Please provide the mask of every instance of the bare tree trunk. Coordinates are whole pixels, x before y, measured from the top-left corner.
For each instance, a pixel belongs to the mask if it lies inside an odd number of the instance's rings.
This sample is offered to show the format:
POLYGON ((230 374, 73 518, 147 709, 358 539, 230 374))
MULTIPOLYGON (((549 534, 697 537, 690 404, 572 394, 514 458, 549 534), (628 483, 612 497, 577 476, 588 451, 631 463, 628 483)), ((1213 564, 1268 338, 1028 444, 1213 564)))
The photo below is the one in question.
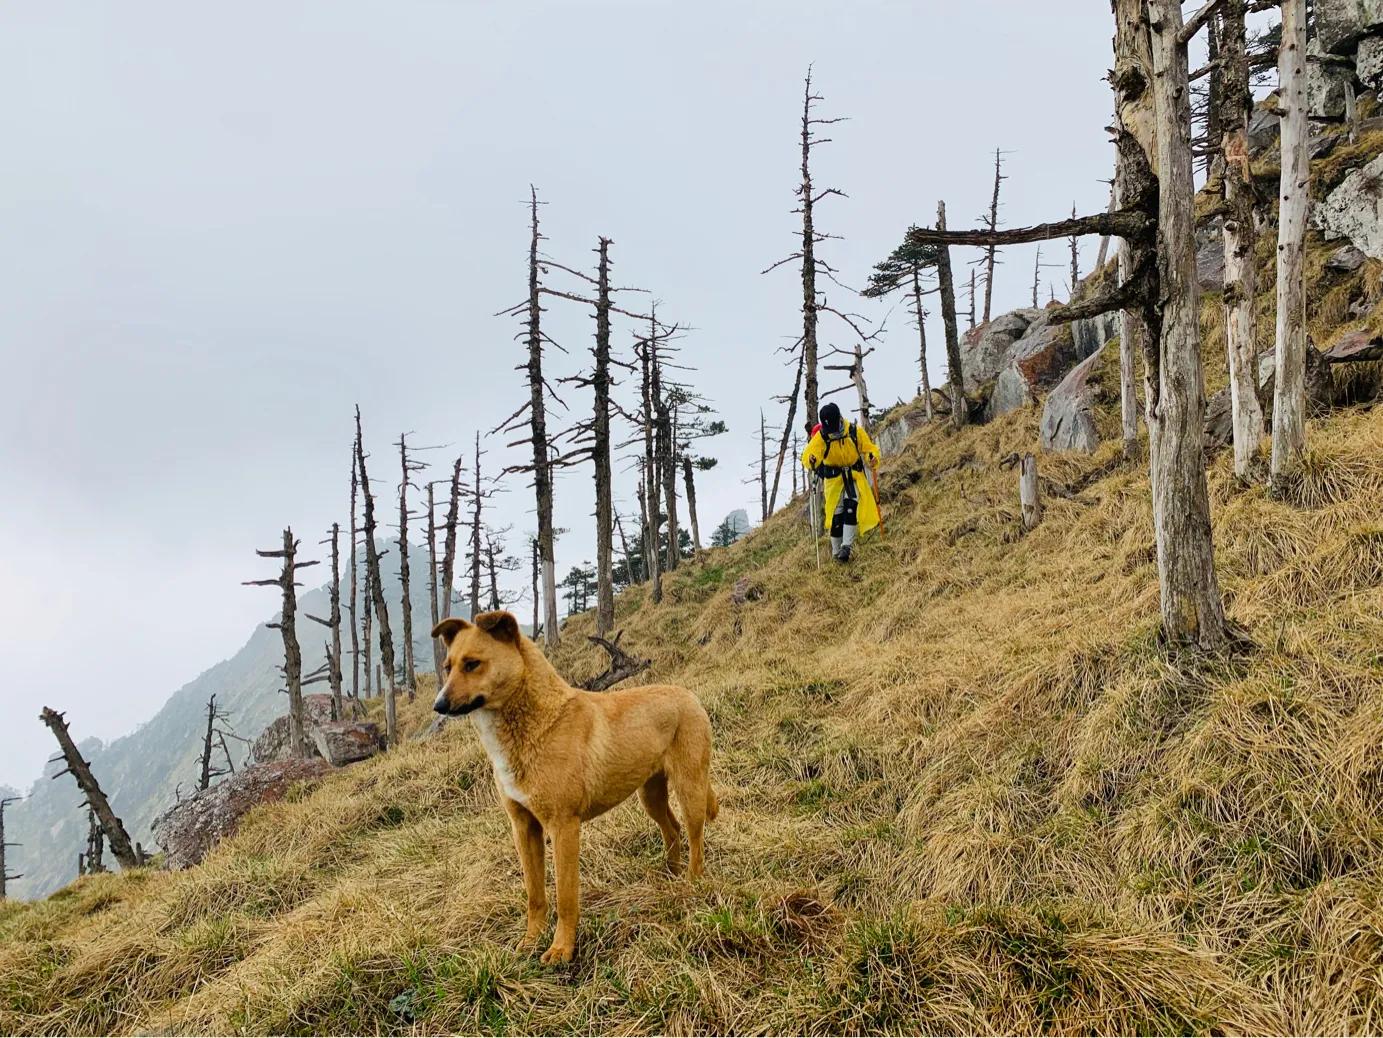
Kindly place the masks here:
MULTIPOLYGON (((1071 235, 1068 240, 1070 255, 1070 289, 1069 297, 1073 302, 1079 293, 1079 259, 1078 250, 1079 236, 1071 235)), ((1072 219, 1077 218, 1077 209, 1074 200, 1071 211, 1072 219)))
POLYGON ((1305 106, 1306 0, 1282 0, 1282 37, 1279 65, 1280 98, 1284 113, 1281 120, 1281 149, 1282 159, 1277 260, 1277 312, 1275 346, 1275 379, 1272 427, 1271 483, 1275 493, 1284 493, 1298 474, 1305 445, 1305 366, 1306 336, 1304 274, 1304 240, 1307 218, 1310 171, 1307 150, 1308 125, 1305 106))
POLYGON ((496 549, 492 537, 487 533, 485 548, 488 574, 489 596, 489 609, 493 611, 501 608, 501 601, 497 579, 496 549))
MULTIPOLYGON (((918 266, 914 264, 912 268, 912 277, 914 313, 917 322, 919 342, 920 392, 924 402, 926 419, 929 423, 933 418, 933 406, 928 366, 925 320, 926 312, 922 305, 922 291, 920 285, 920 274, 918 266)), ((990 300, 987 289, 985 315, 986 323, 989 319, 990 300)))
POLYGON ((759 481, 761 504, 761 522, 766 521, 769 515, 766 461, 767 461, 767 438, 765 418, 764 413, 761 408, 760 419, 759 481))
POLYGON ((15 797, 0 797, 0 902, 7 898, 7 883, 22 878, 24 874, 10 872, 7 857, 7 848, 20 845, 13 842, 7 842, 5 836, 5 811, 9 804, 16 802, 21 798, 15 797))
MULTIPOLYGON (((697 558, 701 557, 703 551, 696 508, 693 468, 691 458, 683 456, 682 461, 682 468, 686 492, 687 507, 694 551, 697 558)), ((613 624, 613 602, 611 606, 613 624)))
POLYGON ((358 533, 356 520, 357 512, 357 475, 354 451, 352 450, 350 502, 350 554, 349 563, 350 571, 349 610, 352 670, 351 696, 358 700, 360 696, 360 650, 358 626, 358 612, 357 601, 358 597, 357 576, 358 571, 357 544, 358 533))
MULTIPOLYGON (((788 399, 788 413, 779 447, 772 486, 769 496, 768 510, 771 514, 775 508, 781 473, 786 458, 789 435, 796 435, 794 426, 804 366, 803 359, 799 355, 799 361, 792 391, 788 399)), ((796 469, 794 461, 793 476, 795 489, 796 469)))
POLYGON ((664 389, 661 373, 661 362, 655 350, 653 357, 653 378, 657 419, 656 440, 658 447, 657 464, 666 516, 668 537, 664 566, 667 572, 675 570, 680 560, 679 529, 677 510, 676 477, 676 445, 674 432, 673 411, 664 389))
MULTIPOLYGON (((953 427, 958 429, 964 426, 968 420, 963 371, 961 363, 949 245, 943 244, 938 249, 937 267, 946 339, 949 391, 951 399, 951 420, 953 427)), ((945 204, 942 200, 938 205, 938 231, 946 231, 946 217, 945 204)))
POLYGON ((1034 269, 1032 287, 1032 306, 1035 310, 1039 305, 1039 292, 1041 260, 1041 245, 1039 244, 1036 251, 1034 263, 1034 269))
MULTIPOLYGON (((427 536, 429 568, 429 597, 431 630, 435 630, 441 618, 438 595, 439 573, 439 563, 437 555, 435 489, 435 482, 428 482, 427 487, 427 536)), ((441 640, 433 637, 434 672, 440 684, 443 678, 443 667, 444 657, 441 640)))
POLYGON ((811 71, 809 67, 805 82, 804 103, 801 124, 801 177, 802 253, 803 325, 802 351, 805 380, 805 402, 808 429, 816 419, 819 406, 818 365, 818 305, 816 285, 814 210, 815 198, 810 170, 811 120, 811 106, 815 97, 811 91, 811 71))
POLYGON ((592 453, 596 496, 596 567, 597 589, 596 633, 603 636, 612 629, 614 620, 613 561, 613 515, 610 428, 610 321, 609 238, 600 237, 598 245, 596 331, 594 357, 595 363, 592 381, 594 400, 592 453))
MULTIPOLYGON (((459 523, 459 508, 461 493, 461 473, 463 465, 462 455, 455 459, 451 481, 449 503, 444 536, 441 578, 442 587, 439 602, 439 608, 442 618, 450 617, 452 613, 456 565, 457 534, 459 523)), ((478 437, 477 433, 477 455, 479 454, 478 437)))
MULTIPOLYGON (((298 543, 293 537, 291 528, 285 528, 282 550, 260 550, 255 553, 261 557, 283 559, 279 578, 244 582, 256 586, 279 586, 282 597, 281 615, 278 622, 267 625, 280 631, 284 648, 284 672, 289 698, 290 744, 295 758, 308 756, 303 716, 302 691, 302 666, 300 646, 296 633, 296 570, 317 564, 317 562, 296 562, 298 543)), ((367 487, 367 517, 369 496, 367 487)))
POLYGON ((399 443, 401 464, 401 481, 399 491, 399 532, 400 572, 402 599, 401 607, 402 619, 404 670, 405 681, 409 702, 413 700, 416 689, 416 675, 412 631, 412 614, 409 555, 407 490, 410 484, 412 467, 407 454, 406 434, 401 434, 399 443))
POLYGON ((1247 147, 1247 128, 1253 104, 1245 34, 1245 0, 1226 0, 1222 10, 1219 49, 1223 70, 1219 94, 1223 189, 1228 212, 1223 223, 1225 262, 1224 304, 1231 401, 1235 474, 1247 481, 1265 431, 1265 420, 1257 390, 1255 229, 1251 177, 1247 147))
MULTIPOLYGON (((983 321, 987 324, 991 318, 991 308, 997 247, 991 244, 986 247, 985 262, 986 271, 983 321)), ((995 148, 994 183, 987 224, 991 230, 997 230, 1000 189, 1002 179, 1001 170, 1001 149, 995 148)), ((972 308, 972 327, 973 325, 973 306, 972 308)), ((924 382, 926 377, 924 364, 924 382)))
POLYGON ((533 613, 532 636, 535 640, 539 637, 540 625, 540 579, 541 569, 540 548, 538 540, 534 538, 531 542, 532 562, 532 579, 533 613))
POLYGON ((209 698, 207 706, 207 719, 198 785, 198 790, 205 790, 209 788, 211 779, 211 755, 212 751, 216 716, 215 707, 215 694, 209 698))
POLYGON ((1195 271, 1194 194, 1190 132, 1190 105, 1186 49, 1179 40, 1182 24, 1179 0, 1149 0, 1159 187, 1159 268, 1162 308, 1158 363, 1148 367, 1147 420, 1150 431, 1153 512, 1165 634, 1170 641, 1216 651, 1228 639, 1214 563, 1203 441, 1204 392, 1200 357, 1198 291, 1195 271))
POLYGON ((640 351, 643 432, 644 440, 643 490, 640 499, 644 515, 644 548, 647 579, 652 583, 651 601, 656 604, 662 600, 661 561, 659 555, 660 499, 657 459, 654 371, 654 358, 658 334, 655 310, 651 310, 649 337, 640 351))
POLYGON ((976 327, 976 272, 972 266, 970 273, 969 288, 969 299, 968 330, 973 332, 976 327))
POLYGON ((329 675, 330 687, 333 698, 333 712, 339 720, 343 715, 343 687, 339 555, 339 523, 333 523, 331 533, 331 551, 332 579, 330 591, 330 611, 329 616, 332 639, 331 644, 331 657, 329 661, 329 675))
MULTIPOLYGON (((1107 260, 1110 241, 1110 235, 1104 235, 1100 238, 1095 267, 1096 274, 1102 276, 1107 260)), ((1112 180, 1109 205, 1109 212, 1113 212, 1116 204, 1116 195, 1112 180)))
POLYGON ((86 804, 94 811, 109 841, 112 852, 123 869, 132 869, 144 864, 142 857, 137 851, 121 821, 115 814, 106 796, 91 771, 89 764, 82 757, 70 735, 64 715, 45 706, 41 711, 40 719, 52 732, 58 742, 66 767, 51 777, 56 778, 64 774, 72 774, 84 796, 86 804))
POLYGON ((377 670, 380 690, 384 698, 386 725, 386 743, 391 749, 396 743, 395 676, 394 649, 375 540, 374 501, 368 478, 359 410, 357 406, 356 415, 357 430, 356 445, 357 457, 363 500, 369 590, 372 597, 375 618, 379 625, 378 635, 382 673, 377 670))
MULTIPOLYGON (((537 208, 536 189, 531 187, 531 237, 529 258, 528 345, 527 373, 530 391, 529 405, 539 549, 541 557, 544 611, 544 643, 549 650, 558 647, 560 640, 555 571, 555 538, 553 522, 552 466, 549 457, 549 442, 546 428, 545 385, 542 368, 541 302, 540 298, 538 245, 540 238, 537 208)), ((479 490, 479 472, 475 480, 479 490)))
POLYGON ((1023 531, 1029 531, 1036 527, 1041 519, 1042 511, 1039 494, 1038 476, 1036 459, 1032 453, 1025 453, 1021 460, 1020 467, 1019 488, 1021 512, 1021 523, 1023 531))
POLYGON ((622 552, 626 563, 626 570, 629 586, 637 583, 633 556, 630 552, 628 542, 622 526, 622 521, 618 511, 614 511, 614 524, 620 540, 622 552))
POLYGON ((865 354, 861 345, 857 343, 854 349, 855 360, 850 370, 850 377, 856 389, 858 398, 860 424, 865 431, 872 433, 872 429, 870 417, 871 411, 871 406, 863 370, 863 365, 865 354))
POLYGON ((87 850, 84 856, 84 865, 80 866, 80 870, 86 874, 99 874, 107 871, 104 865, 104 834, 94 810, 88 808, 88 815, 89 825, 88 829, 87 850))
POLYGON ((364 688, 366 700, 373 698, 377 693, 377 688, 373 683, 373 646, 374 640, 372 602, 372 586, 371 575, 367 561, 364 584, 364 605, 362 621, 364 688))
POLYGON ((483 505, 481 455, 477 432, 475 451, 473 501, 473 510, 471 528, 470 602, 469 606, 472 620, 481 610, 480 605, 482 557, 481 540, 483 525, 482 509, 483 505))

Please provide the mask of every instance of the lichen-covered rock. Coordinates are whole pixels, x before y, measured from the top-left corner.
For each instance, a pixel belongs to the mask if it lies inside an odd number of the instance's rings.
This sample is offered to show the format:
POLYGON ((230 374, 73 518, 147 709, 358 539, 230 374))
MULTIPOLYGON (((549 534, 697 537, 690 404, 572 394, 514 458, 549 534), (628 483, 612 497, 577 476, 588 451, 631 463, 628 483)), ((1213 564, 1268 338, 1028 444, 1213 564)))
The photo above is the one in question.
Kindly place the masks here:
POLYGON ((1355 59, 1355 72, 1357 77, 1366 88, 1376 93, 1383 88, 1383 36, 1373 35, 1359 41, 1355 59))
POLYGON ((1196 251, 1195 258, 1197 283, 1203 292, 1221 291, 1224 285, 1225 269, 1225 249, 1222 228, 1218 219, 1196 230, 1195 235, 1196 251))
POLYGON ((1009 364, 999 374, 986 409, 986 419, 992 419, 1035 401, 1039 392, 1057 384, 1076 362, 1076 355, 1073 335, 1069 324, 1051 322, 1049 313, 1043 312, 1032 323, 1022 338, 1014 343, 1009 351, 1009 364))
POLYGON ((1010 352, 1014 344, 1026 334, 1030 326, 1042 317, 1043 311, 1035 309, 1023 309, 999 315, 970 334, 961 349, 961 365, 966 387, 970 389, 994 379, 1010 360, 1010 352))
POLYGON ((1088 318, 1075 321, 1071 324, 1074 349, 1077 360, 1083 361, 1097 353, 1110 341, 1120 333, 1120 314, 1116 311, 1111 311, 1093 318, 1088 318))
POLYGON ((1376 259, 1383 259, 1383 156, 1379 156, 1359 169, 1353 171, 1313 210, 1316 224, 1329 236, 1346 237, 1365 254, 1376 259))
POLYGON ((318 755, 333 766, 338 767, 364 760, 384 750, 385 742, 376 724, 344 721, 322 723, 312 728, 311 737, 318 755))
POLYGON ((1346 59, 1322 53, 1318 39, 1311 39, 1308 44, 1305 82, 1307 113, 1310 118, 1321 120, 1332 120, 1341 118, 1345 112, 1345 91, 1354 74, 1352 66, 1346 59))
POLYGON ((333 770, 327 762, 319 759, 291 759, 251 765, 213 786, 179 802, 154 821, 152 828, 156 842, 164 850, 166 868, 181 869, 200 863, 209 851, 222 840, 234 834, 243 816, 255 806, 279 799, 296 783, 315 781, 333 770))
POLYGON ((1094 369, 1100 362, 1102 354, 1097 352, 1078 364, 1048 395, 1044 403, 1040 427, 1040 445, 1046 450, 1094 452, 1100 441, 1094 415, 1098 388, 1091 378, 1094 369))
POLYGON ((926 423, 925 406, 920 397, 914 402, 896 407, 879 423, 872 436, 882 455, 889 456, 897 454, 911 433, 926 423))
POLYGON ((1383 26, 1383 0, 1314 0, 1313 9, 1316 36, 1323 51, 1336 54, 1347 54, 1352 52, 1361 37, 1383 26))
POLYGON ((1325 262, 1326 269, 1338 272, 1350 273, 1359 269, 1367 259, 1360 250, 1351 245, 1345 245, 1332 252, 1325 262))
MULTIPOLYGON (((291 758, 292 752, 289 743, 289 716, 285 714, 275 719, 256 739, 252 748, 251 757, 257 763, 264 763, 291 758)), ((303 717, 304 731, 311 754, 316 752, 312 742, 312 730, 319 725, 331 722, 332 710, 332 696, 318 693, 303 695, 303 717)), ((363 708, 359 701, 346 697, 343 701, 344 719, 356 719, 363 715, 363 708)))
POLYGON ((1257 107, 1251 114, 1246 136, 1249 154, 1254 157, 1258 157, 1273 147, 1278 141, 1280 133, 1280 116, 1265 107, 1257 107))

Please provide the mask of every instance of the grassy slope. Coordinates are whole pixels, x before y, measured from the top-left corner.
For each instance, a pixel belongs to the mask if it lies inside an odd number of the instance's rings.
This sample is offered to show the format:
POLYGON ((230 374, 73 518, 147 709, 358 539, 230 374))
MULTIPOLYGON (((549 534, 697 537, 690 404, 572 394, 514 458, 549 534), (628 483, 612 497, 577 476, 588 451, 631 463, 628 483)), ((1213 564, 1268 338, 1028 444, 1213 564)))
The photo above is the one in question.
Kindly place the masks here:
MULTIPOLYGON (((1015 476, 999 460, 1036 445, 1035 410, 955 435, 939 427, 919 431, 885 474, 888 538, 867 542, 854 566, 816 571, 801 511, 788 508, 744 541, 670 577, 663 606, 645 609, 640 588, 618 602, 626 643, 656 659, 654 677, 695 687, 710 711, 718 739, 713 773, 724 810, 708 834, 710 878, 696 885, 660 876, 657 830, 631 802, 586 828, 583 855, 584 914, 575 964, 552 972, 511 950, 523 926, 520 876, 481 750, 467 724, 348 770, 294 799, 256 811, 239 834, 194 871, 86 877, 44 903, 0 905, 0 1032, 36 1032, 846 1031, 1379 1031, 1383 1010, 1383 409, 1347 411, 1310 423, 1307 475, 1290 503, 1235 485, 1224 453, 1211 466, 1218 566, 1232 617, 1257 647, 1235 660, 1169 660, 1155 644, 1157 593, 1145 472, 1121 467, 1111 443, 1091 457, 1043 456, 1042 472, 1074 495, 1048 494, 1044 524, 1018 539, 1015 476), (737 608, 729 591, 744 576, 763 594, 737 608)), ((576 677, 600 668, 582 617, 570 624, 559 664, 576 677)), ((1215 300, 1205 319, 1211 387, 1225 382, 1215 300)), ((1344 294, 1377 299, 1380 278, 1371 263, 1344 294)), ((412 731, 426 724, 427 692, 402 713, 412 731)), ((1313 299, 1328 299, 1344 282, 1317 282, 1313 299)))

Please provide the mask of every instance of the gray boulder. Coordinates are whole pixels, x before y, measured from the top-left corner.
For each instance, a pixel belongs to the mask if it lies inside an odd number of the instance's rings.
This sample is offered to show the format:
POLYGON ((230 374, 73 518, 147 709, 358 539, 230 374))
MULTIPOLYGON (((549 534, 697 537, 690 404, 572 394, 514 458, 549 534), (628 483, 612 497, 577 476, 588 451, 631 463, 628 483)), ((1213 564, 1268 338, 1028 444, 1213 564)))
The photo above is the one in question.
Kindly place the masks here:
POLYGON ((339 721, 325 723, 315 726, 311 731, 311 738, 318 755, 334 767, 340 767, 366 759, 385 750, 385 741, 376 724, 339 721))
POLYGON ((1000 315, 968 335, 961 349, 961 367, 967 389, 971 389, 995 378, 1008 362, 1010 350, 1015 342, 1022 338, 1032 324, 1041 317, 1043 311, 1035 309, 1023 309, 1000 315))
POLYGON ((1383 0, 1314 0, 1314 22, 1319 44, 1323 51, 1336 54, 1347 54, 1353 51, 1358 40, 1363 36, 1383 26, 1383 0))
POLYGON ((1355 74, 1365 88, 1376 93, 1383 89, 1383 36, 1373 35, 1360 40, 1355 59, 1355 74))
POLYGON ((1009 351, 1009 363, 999 374, 986 409, 987 420, 1029 404, 1035 400, 1039 392, 1057 384, 1076 362, 1076 355, 1073 334, 1069 324, 1052 324, 1049 313, 1044 311, 1031 323, 1023 337, 1014 343, 1009 351))
POLYGON ((1321 120, 1342 118, 1345 112, 1345 91, 1354 74, 1352 64, 1346 59, 1322 53, 1319 39, 1313 39, 1308 42, 1306 70, 1306 96, 1307 112, 1310 118, 1321 120))
POLYGON ((1371 336, 1367 331, 1357 330, 1343 334, 1323 355, 1329 363, 1341 363, 1383 360, 1383 338, 1371 336))
POLYGON ((898 453, 911 433, 925 424, 926 420, 925 406, 920 397, 911 403, 896 408, 890 412, 874 431, 872 436, 882 455, 891 456, 898 453))
POLYGON ((1359 269, 1364 263, 1366 258, 1360 250, 1351 245, 1345 245, 1335 250, 1326 260, 1324 265, 1326 269, 1337 272, 1350 273, 1359 269))
POLYGON ((1225 273, 1225 254, 1223 233, 1219 219, 1197 229, 1195 233, 1196 252, 1195 257, 1197 282, 1201 290, 1207 292, 1217 292, 1223 290, 1225 273))
POLYGON ((1379 156, 1361 168, 1353 171, 1314 209, 1314 221, 1328 237, 1344 237, 1365 254, 1376 259, 1383 259, 1383 156, 1379 156))
POLYGON ((1078 360, 1084 360, 1096 354, 1105 345, 1120 333, 1120 315, 1116 310, 1093 318, 1081 319, 1071 324, 1075 355, 1078 360))
POLYGON ((1044 404, 1040 427, 1040 444, 1044 450, 1094 452, 1100 440, 1094 417, 1098 388, 1090 377, 1101 358, 1102 350, 1079 363, 1048 395, 1044 404))
MULTIPOLYGON (((285 714, 275 719, 256 739, 250 755, 257 764, 292 758, 289 734, 289 716, 285 714)), ((332 696, 318 693, 303 695, 303 723, 310 750, 315 753, 312 741, 312 733, 315 728, 332 720, 332 696)), ((343 702, 347 719, 356 719, 363 715, 364 710, 359 701, 346 697, 343 702)))
POLYGON ((1251 115, 1246 137, 1248 149, 1251 156, 1256 157, 1266 152, 1277 143, 1280 132, 1280 116, 1264 107, 1256 107, 1251 115))
POLYGON ((152 827, 156 843, 164 850, 166 868, 181 869, 198 864, 215 845, 235 832, 243 816, 253 807, 279 799, 296 783, 316 781, 334 769, 321 759, 292 759, 253 765, 238 772, 220 783, 179 802, 155 820, 152 827))

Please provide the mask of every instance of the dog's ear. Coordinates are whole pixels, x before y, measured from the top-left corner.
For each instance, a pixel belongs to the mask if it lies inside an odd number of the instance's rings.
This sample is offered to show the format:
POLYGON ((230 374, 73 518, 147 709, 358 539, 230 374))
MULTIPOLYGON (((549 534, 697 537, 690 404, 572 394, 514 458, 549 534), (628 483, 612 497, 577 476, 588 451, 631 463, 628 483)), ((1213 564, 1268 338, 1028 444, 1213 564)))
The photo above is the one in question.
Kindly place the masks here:
POLYGON ((432 638, 442 638, 445 644, 449 646, 458 633, 471 625, 465 620, 458 617, 450 617, 440 621, 432 631, 432 638))
POLYGON ((505 611, 493 611, 480 614, 474 618, 476 626, 489 634, 497 640, 514 644, 518 643, 520 634, 518 622, 512 613, 505 611))

